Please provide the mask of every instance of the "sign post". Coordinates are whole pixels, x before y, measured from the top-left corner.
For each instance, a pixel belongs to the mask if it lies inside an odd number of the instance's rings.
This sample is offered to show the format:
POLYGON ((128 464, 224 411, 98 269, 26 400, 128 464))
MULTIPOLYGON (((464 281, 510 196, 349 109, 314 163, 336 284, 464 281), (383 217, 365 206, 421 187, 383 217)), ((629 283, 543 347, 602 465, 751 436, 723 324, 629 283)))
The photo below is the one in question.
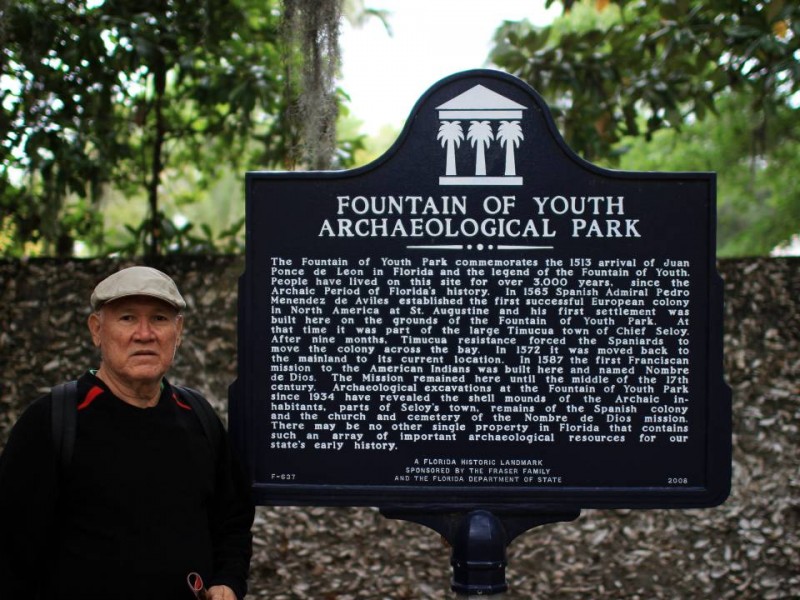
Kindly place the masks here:
MULTIPOLYGON (((715 175, 711 173, 638 173, 603 170, 580 159, 562 142, 544 101, 521 80, 496 71, 478 70, 453 75, 433 86, 418 102, 399 140, 378 162, 344 172, 247 173, 247 266, 240 283, 239 376, 231 391, 231 429, 248 462, 257 501, 264 504, 380 506, 386 516, 410 519, 433 527, 454 544, 454 590, 470 556, 501 544, 503 553, 479 562, 504 566, 504 548, 514 536, 539 523, 576 519, 582 507, 676 508, 716 506, 728 496, 731 467, 730 393, 722 374, 722 286, 715 267, 715 175)), ((494 593, 506 584, 494 577, 462 588, 465 593, 494 593)))

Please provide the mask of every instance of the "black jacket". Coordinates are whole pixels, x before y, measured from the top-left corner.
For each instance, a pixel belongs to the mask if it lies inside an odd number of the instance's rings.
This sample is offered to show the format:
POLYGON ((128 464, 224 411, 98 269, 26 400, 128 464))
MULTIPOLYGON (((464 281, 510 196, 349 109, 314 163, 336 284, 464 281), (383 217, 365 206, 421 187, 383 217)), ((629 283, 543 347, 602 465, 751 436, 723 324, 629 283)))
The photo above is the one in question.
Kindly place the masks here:
POLYGON ((52 600, 81 598, 174 600, 192 597, 185 579, 190 570, 199 572, 208 585, 229 585, 241 600, 245 594, 252 542, 250 531, 254 512, 248 480, 231 452, 226 435, 215 450, 194 413, 166 381, 158 405, 150 409, 135 408, 116 398, 100 380, 88 373, 78 381, 77 433, 71 463, 64 473, 57 465, 52 446, 50 394, 38 400, 24 412, 12 431, 0 461, 0 587, 14 599, 45 598, 52 600))

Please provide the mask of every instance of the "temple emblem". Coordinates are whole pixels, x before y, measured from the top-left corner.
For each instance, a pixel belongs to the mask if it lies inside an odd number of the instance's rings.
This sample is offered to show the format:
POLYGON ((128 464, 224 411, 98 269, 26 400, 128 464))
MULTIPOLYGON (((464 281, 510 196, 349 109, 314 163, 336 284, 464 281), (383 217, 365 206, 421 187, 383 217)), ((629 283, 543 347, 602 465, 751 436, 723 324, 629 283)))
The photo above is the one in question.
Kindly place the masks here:
POLYGON ((496 185, 519 186, 523 184, 523 178, 516 173, 516 152, 524 138, 521 121, 525 107, 481 85, 477 85, 438 107, 440 123, 437 138, 445 152, 445 175, 440 177, 440 185, 496 185), (487 173, 486 152, 494 143, 504 149, 505 160, 503 173, 487 173), (457 173, 457 154, 461 151, 471 151, 474 156, 474 173, 462 174, 457 173))

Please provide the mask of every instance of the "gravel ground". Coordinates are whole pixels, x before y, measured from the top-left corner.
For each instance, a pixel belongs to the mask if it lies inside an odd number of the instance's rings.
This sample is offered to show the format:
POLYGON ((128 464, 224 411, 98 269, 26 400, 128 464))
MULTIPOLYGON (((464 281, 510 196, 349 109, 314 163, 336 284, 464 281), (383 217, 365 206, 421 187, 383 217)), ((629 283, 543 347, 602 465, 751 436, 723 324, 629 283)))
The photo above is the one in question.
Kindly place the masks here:
MULTIPOLYGON (((800 459, 798 445, 800 410, 800 259, 757 259, 720 262, 726 293, 725 371, 734 396, 734 460, 732 496, 720 507, 702 510, 585 510, 576 521, 543 526, 521 535, 508 547, 508 599, 581 599, 681 599, 694 598, 779 599, 800 597, 800 459)), ((450 552, 437 533, 413 523, 386 519, 373 508, 260 507, 257 514, 251 597, 324 600, 450 598, 450 552)), ((0 261, 0 445, 23 407, 52 384, 77 375, 93 364, 94 355, 85 332, 86 300, 95 282, 120 265, 112 261, 0 261)), ((244 262, 240 257, 171 260, 161 266, 179 281, 189 304, 186 338, 172 379, 199 387, 224 411, 227 388, 236 374, 236 283, 244 262)))

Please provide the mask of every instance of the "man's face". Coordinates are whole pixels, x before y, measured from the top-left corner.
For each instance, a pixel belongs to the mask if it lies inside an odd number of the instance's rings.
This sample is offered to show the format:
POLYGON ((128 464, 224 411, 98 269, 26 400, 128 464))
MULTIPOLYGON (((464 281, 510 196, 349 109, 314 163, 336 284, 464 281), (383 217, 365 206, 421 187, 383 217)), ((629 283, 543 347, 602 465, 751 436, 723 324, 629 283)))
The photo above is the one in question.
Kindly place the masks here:
POLYGON ((101 350, 103 361, 102 368, 118 379, 131 384, 159 381, 171 366, 176 349, 179 344, 183 327, 183 317, 170 305, 160 300, 145 296, 131 296, 107 303, 89 317, 89 326, 94 344, 101 350))

